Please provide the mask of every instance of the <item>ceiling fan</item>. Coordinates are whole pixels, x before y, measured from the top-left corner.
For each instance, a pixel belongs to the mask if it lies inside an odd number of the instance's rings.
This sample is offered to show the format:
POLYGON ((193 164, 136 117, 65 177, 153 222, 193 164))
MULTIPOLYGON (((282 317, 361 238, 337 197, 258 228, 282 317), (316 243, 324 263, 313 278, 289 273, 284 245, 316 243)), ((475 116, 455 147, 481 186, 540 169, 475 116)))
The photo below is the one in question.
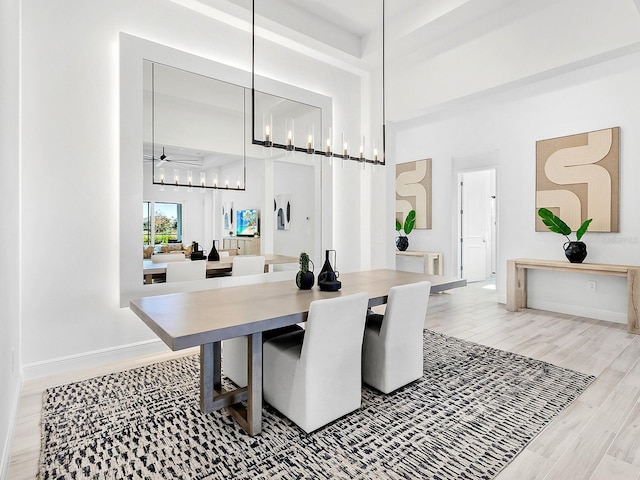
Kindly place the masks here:
POLYGON ((144 157, 145 161, 149 161, 153 160, 159 162, 155 165, 159 166, 163 165, 165 162, 179 164, 189 166, 202 166, 203 162, 203 159, 195 156, 192 158, 172 158, 175 157, 171 154, 167 155, 165 153, 165 147, 162 147, 162 154, 157 158, 151 155, 145 154, 144 157))

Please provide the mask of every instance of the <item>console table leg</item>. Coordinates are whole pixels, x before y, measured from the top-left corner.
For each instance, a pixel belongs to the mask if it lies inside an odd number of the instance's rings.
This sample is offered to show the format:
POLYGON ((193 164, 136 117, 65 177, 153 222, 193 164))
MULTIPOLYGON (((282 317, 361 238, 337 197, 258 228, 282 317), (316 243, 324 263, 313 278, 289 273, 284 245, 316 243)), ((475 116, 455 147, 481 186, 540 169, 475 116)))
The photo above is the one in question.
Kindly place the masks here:
POLYGON ((507 260, 507 298, 506 309, 513 312, 518 311, 519 308, 527 308, 527 282, 526 269, 517 267, 515 260, 507 260))
POLYGON ((628 332, 636 334, 640 334, 640 269, 630 268, 627 275, 628 281, 628 332))

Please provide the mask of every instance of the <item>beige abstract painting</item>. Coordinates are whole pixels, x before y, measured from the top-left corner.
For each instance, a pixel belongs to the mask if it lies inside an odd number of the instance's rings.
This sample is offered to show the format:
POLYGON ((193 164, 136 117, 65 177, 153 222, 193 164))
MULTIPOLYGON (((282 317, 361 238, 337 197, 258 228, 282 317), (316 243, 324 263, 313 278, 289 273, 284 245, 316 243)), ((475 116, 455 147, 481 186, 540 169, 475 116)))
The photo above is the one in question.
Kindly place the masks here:
POLYGON ((537 215, 537 210, 543 207, 552 211, 566 222, 574 232, 583 221, 590 218, 594 219, 589 228, 589 232, 619 232, 619 178, 620 128, 615 127, 602 130, 545 140, 536 141, 536 231, 549 231, 537 215))
POLYGON ((432 229, 432 159, 426 159, 396 165, 396 219, 403 224, 407 214, 412 209, 416 211, 416 220, 414 228, 421 229, 432 229))

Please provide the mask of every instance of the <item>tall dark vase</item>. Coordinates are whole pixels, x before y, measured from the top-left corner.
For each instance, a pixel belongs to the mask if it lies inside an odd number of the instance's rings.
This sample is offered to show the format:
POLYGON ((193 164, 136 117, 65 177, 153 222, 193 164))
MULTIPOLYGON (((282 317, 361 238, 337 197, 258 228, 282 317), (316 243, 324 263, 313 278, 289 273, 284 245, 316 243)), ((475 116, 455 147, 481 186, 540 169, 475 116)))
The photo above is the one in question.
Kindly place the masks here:
POLYGON ((397 247, 399 251, 406 251, 409 245, 408 237, 406 236, 400 236, 396 238, 396 247, 397 247))
POLYGON ((587 252, 586 243, 579 241, 572 241, 566 242, 563 246, 567 259, 572 263, 582 263, 587 256, 587 252))
MULTIPOLYGON (((331 265, 329 255, 333 251, 335 255, 335 250, 326 250, 326 259, 321 271, 318 276, 318 285, 320 290, 327 291, 336 291, 340 290, 341 286, 341 282, 337 280, 339 273, 334 271, 333 267, 331 265)), ((334 257, 334 264, 335 262, 335 256, 334 257)))
POLYGON ((220 257, 218 252, 216 248, 216 240, 213 240, 213 242, 211 250, 208 256, 208 261, 219 261, 220 257))

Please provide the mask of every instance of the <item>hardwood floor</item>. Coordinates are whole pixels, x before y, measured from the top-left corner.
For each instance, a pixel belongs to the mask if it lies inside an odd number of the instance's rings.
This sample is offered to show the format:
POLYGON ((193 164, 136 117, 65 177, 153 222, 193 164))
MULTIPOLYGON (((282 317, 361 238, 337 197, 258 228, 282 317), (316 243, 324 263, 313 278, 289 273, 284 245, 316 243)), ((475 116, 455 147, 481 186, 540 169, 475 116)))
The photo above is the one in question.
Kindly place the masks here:
POLYGON ((516 353, 596 376, 594 383, 532 442, 496 479, 503 480, 543 479, 547 480, 590 479, 595 480, 640 479, 640 336, 627 333, 625 325, 554 313, 527 309, 515 313, 507 312, 503 305, 497 304, 495 292, 486 289, 480 284, 471 284, 467 288, 431 296, 425 327, 441 333, 516 353))
MULTIPOLYGON (((425 327, 438 332, 497 348, 514 352, 561 366, 597 376, 593 384, 530 444, 497 478, 501 480, 511 479, 582 480, 640 479, 640 336, 627 333, 625 325, 529 309, 514 313, 506 311, 504 305, 498 304, 495 291, 485 288, 486 284, 472 284, 465 288, 431 296, 425 327)), ((42 393, 48 386, 65 383, 155 362, 177 355, 170 353, 165 355, 155 355, 99 369, 30 382, 24 385, 13 444, 8 478, 12 480, 31 479, 36 477, 40 443, 40 414, 42 393)), ((181 354, 192 354, 193 350, 181 354)))

